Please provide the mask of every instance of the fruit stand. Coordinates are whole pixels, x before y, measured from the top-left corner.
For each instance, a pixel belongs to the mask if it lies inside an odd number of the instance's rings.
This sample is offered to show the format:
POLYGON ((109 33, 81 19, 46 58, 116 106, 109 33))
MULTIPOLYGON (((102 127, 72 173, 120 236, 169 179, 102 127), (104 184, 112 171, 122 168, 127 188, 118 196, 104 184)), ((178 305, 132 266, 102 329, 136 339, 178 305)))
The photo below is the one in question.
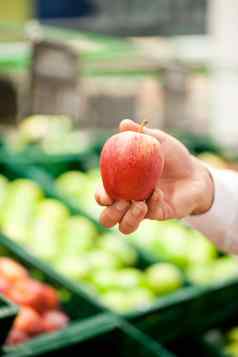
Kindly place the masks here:
MULTIPOLYGON (((11 252, 10 257, 16 256, 18 262, 40 271, 51 285, 62 287, 70 292, 79 306, 77 318, 84 320, 87 327, 87 319, 93 320, 95 315, 102 315, 107 311, 119 315, 140 330, 166 345, 175 339, 202 333, 222 323, 238 312, 236 301, 237 295, 236 262, 230 257, 222 257, 204 237, 177 222, 144 224, 134 237, 127 239, 118 237, 118 232, 108 232, 98 224, 99 210, 93 199, 93 193, 99 181, 99 174, 96 168, 97 158, 91 168, 84 165, 90 155, 98 155, 89 144, 88 157, 84 153, 70 166, 60 165, 56 171, 50 154, 48 166, 8 150, 1 158, 1 199, 5 213, 1 221, 1 230, 8 238, 1 235, 1 245, 11 252), (62 221, 66 222, 68 247, 62 242, 63 236, 59 239, 62 221), (54 258, 55 254, 63 245, 65 254, 62 259, 54 258), (31 215, 38 206, 38 217, 34 218, 35 229, 31 215), (214 276, 207 276, 211 268, 214 272, 214 276), (197 263, 203 264, 204 269, 198 269, 197 263), (227 309, 221 309, 225 304, 227 309), (52 223, 48 220, 52 216, 52 223)), ((77 328, 71 327, 71 321, 75 315, 70 315, 70 322, 65 335, 74 340, 78 351, 79 345, 74 338, 77 328)), ((37 350, 41 351, 40 346, 45 346, 43 335, 26 343, 30 346, 36 344, 37 350)), ((64 331, 51 334, 52 341, 57 341, 64 331)), ((80 321, 75 324, 80 329, 85 323, 80 321)), ((22 351, 22 357, 26 351, 23 343, 22 351)), ((219 153, 214 144, 213 151, 219 153)))
POLYGON ((236 277, 237 263, 233 258, 220 256, 213 246, 197 233, 176 222, 144 224, 134 237, 127 240, 117 237, 118 233, 108 233, 98 223, 98 209, 91 196, 98 182, 98 174, 96 170, 86 173, 76 171, 63 173, 59 176, 53 172, 49 174, 39 168, 24 165, 6 156, 1 165, 2 183, 2 198, 8 189, 9 199, 2 225, 2 232, 12 239, 4 238, 3 242, 14 249, 31 258, 46 269, 56 275, 79 296, 85 300, 89 307, 90 315, 96 309, 104 312, 106 308, 121 315, 136 327, 162 342, 168 342, 176 338, 203 332, 237 313, 237 281, 236 277), (72 244, 64 247, 65 256, 60 260, 53 257, 63 244, 62 239, 55 240, 54 235, 60 235, 60 226, 63 221, 68 221, 67 242, 72 244), (42 206, 42 212, 36 220, 32 238, 26 236, 30 222, 31 213, 36 205, 42 206), (132 293, 129 301, 129 294, 124 289, 129 287, 138 289, 138 294, 132 293), (55 217, 51 225, 44 212, 48 211, 55 217), (98 250, 91 248, 96 236, 98 250), (103 268, 102 272, 93 272, 95 268, 103 268), (84 187, 84 198, 80 191, 80 187, 84 187), (107 252, 115 254, 115 261, 107 252), (211 268, 214 272, 213 276, 208 275, 211 268), (199 269, 198 264, 203 264, 204 268, 199 269), (225 309, 220 308, 225 305, 230 307, 225 309), (39 262, 36 257, 40 258, 44 263, 39 262), (164 283, 161 274, 165 274, 164 283), (158 285, 156 276, 160 276, 158 285), (120 273, 113 272, 118 268, 120 273), (88 188, 86 192, 86 182, 88 182, 88 188), (22 203, 26 207, 22 211, 22 203), (29 204, 25 201, 28 196, 29 204), (37 228, 37 219, 40 224, 37 228))
MULTIPOLYGON (((202 164, 218 168, 238 171, 237 152, 223 146, 209 132, 212 73, 209 67, 212 55, 211 39, 207 36, 161 38, 160 36, 119 38, 43 25, 36 20, 23 25, 0 23, 0 72, 6 95, 5 81, 10 81, 17 95, 9 100, 12 118, 1 114, 1 109, 8 101, 0 96, 0 163, 0 357, 22 357, 96 354, 119 357, 238 357, 238 261, 236 256, 220 251, 211 240, 185 223, 182 218, 187 215, 205 213, 208 209, 177 211, 173 199, 177 175, 168 169, 169 158, 173 162, 173 153, 166 148, 167 142, 177 143, 176 150, 184 152, 177 161, 182 170, 178 182, 182 186, 190 174, 197 174, 195 161, 207 179, 206 187, 212 186, 212 181, 202 164), (124 213, 113 227, 113 217, 101 216, 103 208, 95 201, 102 203, 106 199, 105 205, 124 213), (141 203, 145 212, 135 231, 128 221, 128 214, 138 218, 134 208, 141 203), (164 130, 183 143, 189 151, 162 132, 149 132, 152 127, 164 130), (103 199, 95 193, 102 182, 105 190, 103 199), (118 132, 118 125, 122 119, 132 117, 134 122, 124 121, 118 132), (153 213, 153 198, 156 203, 157 214, 153 213), (128 210, 122 210, 120 203, 126 204, 128 210)), ((185 207, 197 187, 196 176, 182 198, 185 207)))

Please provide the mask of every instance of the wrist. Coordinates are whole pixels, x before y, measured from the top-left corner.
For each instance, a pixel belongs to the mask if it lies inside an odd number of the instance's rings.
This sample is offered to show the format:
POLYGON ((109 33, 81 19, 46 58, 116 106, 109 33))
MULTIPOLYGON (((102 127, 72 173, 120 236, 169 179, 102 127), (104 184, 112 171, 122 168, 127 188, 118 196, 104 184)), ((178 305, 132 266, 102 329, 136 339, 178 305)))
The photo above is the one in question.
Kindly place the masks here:
POLYGON ((209 211, 213 204, 214 200, 215 190, 213 178, 209 170, 200 160, 196 159, 197 170, 200 183, 199 187, 200 187, 197 198, 195 207, 191 214, 194 215, 199 215, 204 214, 209 211))

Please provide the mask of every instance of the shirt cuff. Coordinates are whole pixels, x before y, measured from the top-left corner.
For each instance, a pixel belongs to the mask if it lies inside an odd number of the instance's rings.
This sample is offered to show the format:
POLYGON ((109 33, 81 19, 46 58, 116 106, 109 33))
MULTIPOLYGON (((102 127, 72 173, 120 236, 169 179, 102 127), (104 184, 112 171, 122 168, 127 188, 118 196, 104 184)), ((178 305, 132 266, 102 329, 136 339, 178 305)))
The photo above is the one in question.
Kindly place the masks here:
POLYGON ((211 208, 205 214, 190 216, 184 219, 185 222, 205 235, 221 249, 229 252, 238 250, 238 240, 234 233, 233 225, 237 215, 238 203, 238 174, 232 171, 226 170, 220 170, 208 167, 209 170, 214 182, 214 201, 211 208))

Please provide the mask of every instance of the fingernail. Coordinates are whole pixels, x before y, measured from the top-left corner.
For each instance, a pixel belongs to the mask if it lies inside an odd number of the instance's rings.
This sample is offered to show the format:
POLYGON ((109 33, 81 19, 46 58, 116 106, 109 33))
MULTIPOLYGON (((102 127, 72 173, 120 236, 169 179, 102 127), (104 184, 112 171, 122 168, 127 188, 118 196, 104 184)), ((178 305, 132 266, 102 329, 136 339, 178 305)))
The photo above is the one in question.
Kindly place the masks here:
POLYGON ((134 204, 132 208, 132 214, 135 216, 139 216, 141 214, 142 210, 142 205, 137 203, 138 204, 134 204))
POLYGON ((119 211, 124 211, 124 210, 127 206, 128 205, 127 201, 120 200, 122 201, 118 201, 115 205, 115 208, 119 211))

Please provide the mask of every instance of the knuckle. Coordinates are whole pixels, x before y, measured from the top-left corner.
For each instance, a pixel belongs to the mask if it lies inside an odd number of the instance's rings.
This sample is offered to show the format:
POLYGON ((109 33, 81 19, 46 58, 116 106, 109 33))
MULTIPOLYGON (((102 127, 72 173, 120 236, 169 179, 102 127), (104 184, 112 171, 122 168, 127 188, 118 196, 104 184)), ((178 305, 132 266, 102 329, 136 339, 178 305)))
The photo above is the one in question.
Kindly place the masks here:
POLYGON ((133 203, 131 214, 132 212, 132 216, 137 217, 138 217, 145 214, 147 211, 147 205, 143 202, 133 203))

